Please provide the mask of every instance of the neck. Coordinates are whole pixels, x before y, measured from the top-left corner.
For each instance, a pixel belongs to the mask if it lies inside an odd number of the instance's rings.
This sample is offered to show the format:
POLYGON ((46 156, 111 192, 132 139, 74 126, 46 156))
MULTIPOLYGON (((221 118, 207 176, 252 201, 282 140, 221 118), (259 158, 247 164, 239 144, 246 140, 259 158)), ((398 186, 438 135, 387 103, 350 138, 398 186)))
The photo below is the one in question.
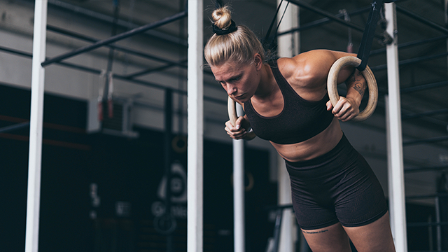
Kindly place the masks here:
POLYGON ((269 64, 264 63, 262 67, 260 73, 261 75, 260 82, 256 91, 254 95, 257 98, 264 98, 270 96, 278 86, 275 83, 274 77, 271 69, 269 65, 269 64))

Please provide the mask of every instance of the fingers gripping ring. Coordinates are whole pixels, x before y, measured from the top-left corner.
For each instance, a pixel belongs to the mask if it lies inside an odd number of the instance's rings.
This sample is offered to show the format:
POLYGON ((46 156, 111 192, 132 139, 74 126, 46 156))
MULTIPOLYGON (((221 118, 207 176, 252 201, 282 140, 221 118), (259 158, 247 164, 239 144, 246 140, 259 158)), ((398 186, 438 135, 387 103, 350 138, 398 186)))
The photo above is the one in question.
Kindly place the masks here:
MULTIPOLYGON (((232 125, 235 125, 237 119, 238 119, 236 110, 235 101, 233 101, 229 96, 228 99, 228 113, 230 121, 232 125)), ((248 140, 251 140, 256 137, 255 133, 253 132, 247 132, 244 138, 248 140)))
MULTIPOLYGON (((339 59, 333 64, 329 72, 327 83, 327 88, 329 97, 331 102, 334 107, 339 99, 337 88, 337 84, 338 75, 342 67, 349 65, 356 67, 361 63, 361 59, 353 56, 347 56, 339 59)), ((378 89, 377 85, 376 80, 372 72, 368 66, 366 66, 365 70, 361 72, 366 79, 369 91, 369 99, 366 108, 361 112, 354 118, 351 120, 358 121, 364 120, 371 116, 375 109, 377 104, 378 98, 378 89)))

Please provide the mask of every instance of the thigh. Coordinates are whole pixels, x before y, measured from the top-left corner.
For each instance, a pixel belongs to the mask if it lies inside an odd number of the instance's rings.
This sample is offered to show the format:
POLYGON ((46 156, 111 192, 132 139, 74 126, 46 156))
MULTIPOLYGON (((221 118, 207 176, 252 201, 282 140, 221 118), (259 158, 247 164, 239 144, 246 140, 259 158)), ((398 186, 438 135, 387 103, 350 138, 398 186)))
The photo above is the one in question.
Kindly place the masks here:
POLYGON ((375 252, 379 251, 386 252, 391 252, 395 251, 395 249, 391 232, 389 220, 389 215, 387 212, 386 214, 374 222, 364 226, 354 227, 344 227, 345 230, 358 252, 375 252))
POLYGON ((344 229, 340 223, 335 224, 324 228, 309 230, 301 230, 308 244, 313 252, 329 252, 327 251, 336 252, 351 252, 349 239, 344 229))
POLYGON ((341 181, 335 191, 336 195, 335 208, 336 214, 340 223, 345 227, 355 227, 367 225, 381 218, 388 210, 387 202, 384 195, 381 185, 369 165, 361 155, 359 155, 348 167, 345 173, 345 177, 341 181))

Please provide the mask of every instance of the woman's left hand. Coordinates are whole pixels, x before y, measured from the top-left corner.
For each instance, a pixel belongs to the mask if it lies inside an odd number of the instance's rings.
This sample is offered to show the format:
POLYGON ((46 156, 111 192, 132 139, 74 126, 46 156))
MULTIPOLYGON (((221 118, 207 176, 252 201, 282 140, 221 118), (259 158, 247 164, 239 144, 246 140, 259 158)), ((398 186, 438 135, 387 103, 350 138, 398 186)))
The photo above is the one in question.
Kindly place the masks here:
POLYGON ((359 107, 353 99, 347 98, 341 96, 339 100, 335 106, 333 107, 332 103, 329 100, 326 105, 328 111, 332 110, 332 114, 333 113, 335 117, 344 122, 351 120, 359 114, 359 107))

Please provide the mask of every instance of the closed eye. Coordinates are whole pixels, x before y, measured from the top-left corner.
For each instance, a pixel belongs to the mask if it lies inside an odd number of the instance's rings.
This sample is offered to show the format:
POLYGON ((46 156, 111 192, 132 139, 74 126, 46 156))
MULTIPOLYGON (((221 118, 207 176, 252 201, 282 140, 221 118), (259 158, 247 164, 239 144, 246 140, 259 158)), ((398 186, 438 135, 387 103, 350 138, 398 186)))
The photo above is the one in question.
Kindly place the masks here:
POLYGON ((231 82, 229 83, 235 82, 241 79, 242 78, 242 74, 238 75, 229 79, 228 82, 231 82))
POLYGON ((227 80, 215 80, 217 81, 222 85, 224 86, 226 82, 229 83, 233 83, 240 80, 242 78, 243 74, 242 73, 238 75, 230 78, 227 80))

